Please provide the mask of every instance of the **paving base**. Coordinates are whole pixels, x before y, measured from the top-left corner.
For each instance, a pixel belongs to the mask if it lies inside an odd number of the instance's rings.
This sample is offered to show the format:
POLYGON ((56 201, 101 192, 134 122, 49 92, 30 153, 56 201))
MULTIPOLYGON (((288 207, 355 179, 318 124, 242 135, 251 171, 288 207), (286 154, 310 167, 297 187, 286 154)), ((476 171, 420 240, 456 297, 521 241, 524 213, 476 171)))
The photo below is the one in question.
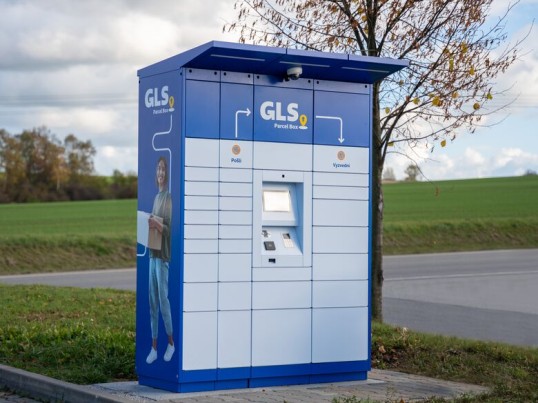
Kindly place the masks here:
MULTIPOLYGON (((139 385, 138 382, 121 382, 90 385, 77 385, 0 364, 0 390, 6 389, 20 393, 24 396, 36 398, 45 402, 105 403, 120 402, 175 402, 179 403, 202 402, 240 403, 245 402, 273 402, 304 403, 331 402, 336 398, 354 397, 358 400, 389 402, 408 402, 419 401, 432 397, 437 397, 449 399, 464 395, 473 395, 487 393, 488 389, 484 387, 440 380, 391 371, 373 370, 369 373, 369 379, 364 381, 246 389, 177 394, 139 385)), ((17 401, 15 396, 6 395, 0 397, 0 401, 17 401)), ((29 399, 23 402, 33 401, 29 399)))
POLYGON ((279 387, 273 387, 233 390, 191 393, 180 394, 163 391, 140 385, 136 382, 124 382, 100 384, 91 386, 94 390, 113 395, 124 401, 153 402, 175 402, 179 403, 204 402, 238 403, 243 402, 287 402, 294 403, 331 402, 336 398, 355 397, 359 400, 380 401, 402 401, 409 402, 423 400, 432 397, 453 398, 464 395, 474 395, 488 392, 487 388, 474 385, 443 381, 425 377, 410 375, 392 371, 373 370, 369 374, 369 379, 365 381, 359 381, 335 383, 279 387))

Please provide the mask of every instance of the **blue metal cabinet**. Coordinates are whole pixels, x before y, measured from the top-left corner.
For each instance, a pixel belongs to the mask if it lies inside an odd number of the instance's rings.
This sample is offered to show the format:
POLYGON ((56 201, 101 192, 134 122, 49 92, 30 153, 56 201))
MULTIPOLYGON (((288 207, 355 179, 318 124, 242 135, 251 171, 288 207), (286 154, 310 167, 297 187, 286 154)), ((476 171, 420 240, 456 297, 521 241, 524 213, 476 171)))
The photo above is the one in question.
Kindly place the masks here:
POLYGON ((358 56, 215 42, 211 42, 139 70, 139 150, 137 240, 136 368, 140 384, 180 392, 365 379, 370 368, 370 311, 371 167, 371 84, 406 66, 406 62, 358 56), (304 77, 289 76, 288 68, 303 72, 304 77), (163 220, 162 232, 153 222, 163 220))

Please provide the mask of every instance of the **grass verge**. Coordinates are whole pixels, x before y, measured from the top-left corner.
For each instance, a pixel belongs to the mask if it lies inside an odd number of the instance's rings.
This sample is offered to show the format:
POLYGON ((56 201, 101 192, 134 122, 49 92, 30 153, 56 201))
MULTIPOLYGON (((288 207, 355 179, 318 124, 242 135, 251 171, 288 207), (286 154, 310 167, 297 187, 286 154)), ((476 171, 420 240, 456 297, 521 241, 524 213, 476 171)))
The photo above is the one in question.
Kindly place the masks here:
POLYGON ((422 222, 412 223, 385 223, 384 230, 384 254, 389 255, 401 254, 430 253, 504 249, 538 248, 538 219, 516 220, 484 220, 476 219, 464 221, 460 220, 442 221, 426 223, 422 222))
POLYGON ((56 236, 46 237, 29 235, 24 237, 16 237, 0 240, 0 275, 69 271, 134 267, 136 263, 136 252, 135 248, 136 240, 130 236, 80 236, 60 237, 56 236))
MULTIPOLYGON (((14 286, 0 285, 0 303, 3 308, 3 314, 0 318, 0 362, 12 366, 75 383, 84 384, 136 379, 134 371, 134 329, 135 295, 131 292, 96 289, 84 289, 38 286, 14 286)), ((538 349, 516 347, 497 343, 478 342, 412 332, 374 322, 372 340, 372 363, 374 367, 399 371, 442 379, 482 385, 491 388, 492 393, 482 396, 462 398, 461 402, 515 402, 538 401, 538 349)))
POLYGON ((114 290, 90 289, 38 286, 12 286, 0 285, 0 304, 2 311, 0 318, 0 363, 74 383, 87 384, 118 380, 134 379, 134 351, 135 293, 114 290))

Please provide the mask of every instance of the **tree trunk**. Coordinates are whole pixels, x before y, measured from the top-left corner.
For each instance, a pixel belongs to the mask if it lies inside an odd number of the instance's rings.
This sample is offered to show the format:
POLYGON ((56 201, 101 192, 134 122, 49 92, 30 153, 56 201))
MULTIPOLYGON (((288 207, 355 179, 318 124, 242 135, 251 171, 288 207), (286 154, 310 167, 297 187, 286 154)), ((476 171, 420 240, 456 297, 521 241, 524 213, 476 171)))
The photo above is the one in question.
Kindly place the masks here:
POLYGON ((371 251, 372 263, 371 272, 372 318, 379 321, 383 321, 382 304, 383 268, 382 262, 383 256, 383 204, 382 173, 384 160, 383 155, 383 144, 381 140, 380 114, 379 107, 379 84, 373 84, 372 109, 372 202, 372 240, 371 251))

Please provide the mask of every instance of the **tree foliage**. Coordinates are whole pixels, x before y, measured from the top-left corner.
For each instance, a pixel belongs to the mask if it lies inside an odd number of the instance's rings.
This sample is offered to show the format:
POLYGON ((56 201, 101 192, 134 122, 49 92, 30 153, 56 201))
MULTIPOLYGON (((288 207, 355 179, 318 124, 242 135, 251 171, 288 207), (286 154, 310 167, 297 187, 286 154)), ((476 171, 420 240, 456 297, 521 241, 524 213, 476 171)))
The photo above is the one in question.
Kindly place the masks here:
POLYGON ((374 85, 372 89, 373 173, 374 177, 373 202, 377 205, 373 212, 373 305, 374 317, 382 318, 381 304, 382 266, 382 231, 383 197, 381 182, 382 170, 389 147, 403 143, 412 147, 420 143, 432 149, 437 143, 443 147, 457 136, 459 130, 474 130, 488 113, 492 113, 496 109, 491 101, 505 89, 496 88, 495 81, 518 57, 520 42, 509 44, 505 28, 506 19, 513 5, 506 5, 506 13, 495 21, 489 21, 493 0, 236 0, 237 20, 223 28, 238 31, 242 42, 379 57, 386 57, 409 60, 409 67, 374 85))
POLYGON ((384 159, 388 147, 402 141, 412 144, 422 140, 434 141, 455 138, 458 127, 475 128, 485 114, 492 112, 491 108, 483 108, 502 90, 495 87, 495 78, 504 72, 518 58, 519 42, 509 46, 504 26, 508 13, 513 6, 508 4, 506 14, 492 23, 487 20, 493 0, 294 0, 237 0, 235 6, 238 11, 237 21, 224 28, 230 30, 239 30, 241 42, 364 55, 410 60, 410 67, 382 81, 377 104, 379 108, 380 130, 376 135, 384 159))
POLYGON ((417 181, 418 178, 420 174, 420 170, 417 164, 409 164, 405 170, 405 174, 407 175, 405 179, 406 181, 413 182, 417 181))
POLYGON ((41 127, 30 130, 24 130, 21 134, 12 135, 0 128, 0 203, 15 202, 70 200, 88 200, 108 198, 129 198, 136 197, 136 175, 132 174, 124 175, 117 170, 111 180, 95 176, 93 158, 96 154, 96 150, 90 140, 84 141, 80 140, 73 134, 68 134, 62 142, 45 127, 41 127))

